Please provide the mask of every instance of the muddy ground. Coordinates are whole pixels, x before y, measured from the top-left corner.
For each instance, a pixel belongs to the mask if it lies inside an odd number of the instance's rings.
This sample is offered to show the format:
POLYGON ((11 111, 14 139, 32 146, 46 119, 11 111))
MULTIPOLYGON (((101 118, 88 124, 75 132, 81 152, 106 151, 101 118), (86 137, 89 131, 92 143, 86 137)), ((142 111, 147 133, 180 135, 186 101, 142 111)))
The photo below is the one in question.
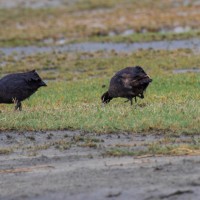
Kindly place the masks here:
POLYGON ((57 132, 40 132, 18 133, 16 132, 0 133, 0 144, 1 148, 0 163, 0 199, 8 200, 27 199, 58 199, 71 199, 75 200, 82 199, 116 199, 145 200, 168 199, 173 200, 177 199, 184 200, 192 199, 197 200, 200 196, 200 156, 184 156, 166 157, 149 155, 126 157, 111 157, 106 154, 106 151, 120 145, 132 145, 133 150, 144 149, 146 142, 156 141, 161 140, 163 136, 155 135, 111 134, 100 135, 78 132, 63 131, 57 132))

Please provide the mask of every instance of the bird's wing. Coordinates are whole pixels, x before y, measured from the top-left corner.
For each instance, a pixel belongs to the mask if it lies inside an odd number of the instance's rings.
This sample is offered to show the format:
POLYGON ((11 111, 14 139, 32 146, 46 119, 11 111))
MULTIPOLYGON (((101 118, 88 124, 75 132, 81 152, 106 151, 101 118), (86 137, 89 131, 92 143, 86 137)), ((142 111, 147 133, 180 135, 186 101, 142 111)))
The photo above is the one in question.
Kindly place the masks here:
POLYGON ((135 88, 139 86, 150 82, 150 78, 146 75, 145 75, 142 77, 134 76, 130 74, 124 73, 121 75, 120 76, 120 77, 125 88, 135 88))
POLYGON ((142 77, 138 77, 138 78, 132 80, 130 85, 133 87, 137 87, 141 85, 146 84, 151 82, 151 79, 146 75, 142 77))
POLYGON ((133 75, 126 73, 124 73, 120 75, 120 78, 125 88, 129 88, 130 89, 134 86, 137 81, 137 77, 131 76, 133 75))

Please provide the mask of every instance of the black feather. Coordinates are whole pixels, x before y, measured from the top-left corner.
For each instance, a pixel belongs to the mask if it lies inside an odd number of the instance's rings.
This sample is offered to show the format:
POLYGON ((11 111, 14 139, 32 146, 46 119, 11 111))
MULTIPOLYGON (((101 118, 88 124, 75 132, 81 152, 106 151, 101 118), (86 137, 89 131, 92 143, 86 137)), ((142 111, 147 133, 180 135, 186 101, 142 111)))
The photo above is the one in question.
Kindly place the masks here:
POLYGON ((29 97, 34 93, 38 90, 37 89, 43 86, 47 86, 46 85, 39 76, 35 70, 30 71, 25 73, 16 73, 7 75, 1 79, 0 80, 0 103, 15 103, 17 104, 15 108, 21 110, 21 101, 22 101, 29 97))
POLYGON ((131 101, 131 105, 132 103, 132 99, 137 97, 141 98, 145 98, 143 94, 151 81, 152 83, 152 81, 142 68, 143 67, 137 66, 135 67, 127 67, 119 71, 111 78, 109 87, 108 91, 103 94, 101 98, 101 99, 103 103, 108 103, 112 98, 123 97, 121 98, 126 98, 131 101))

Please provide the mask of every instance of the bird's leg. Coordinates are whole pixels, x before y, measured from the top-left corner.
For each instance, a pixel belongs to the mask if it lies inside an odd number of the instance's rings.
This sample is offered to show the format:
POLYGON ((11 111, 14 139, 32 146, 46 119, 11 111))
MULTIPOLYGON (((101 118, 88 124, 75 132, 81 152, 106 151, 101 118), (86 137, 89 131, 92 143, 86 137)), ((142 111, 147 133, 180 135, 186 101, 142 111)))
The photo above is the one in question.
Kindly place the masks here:
POLYGON ((137 99, 135 95, 134 99, 135 97, 135 110, 137 107, 137 99))
POLYGON ((15 110, 19 109, 19 111, 22 111, 22 105, 20 101, 17 101, 15 108, 15 110))
POLYGON ((19 111, 22 111, 22 105, 20 101, 18 104, 19 111))
POLYGON ((131 97, 130 99, 131 107, 133 104, 133 102, 131 97))
POLYGON ((132 98, 128 98, 128 100, 124 101, 125 103, 129 101, 130 101, 130 104, 133 105, 133 103, 132 98))

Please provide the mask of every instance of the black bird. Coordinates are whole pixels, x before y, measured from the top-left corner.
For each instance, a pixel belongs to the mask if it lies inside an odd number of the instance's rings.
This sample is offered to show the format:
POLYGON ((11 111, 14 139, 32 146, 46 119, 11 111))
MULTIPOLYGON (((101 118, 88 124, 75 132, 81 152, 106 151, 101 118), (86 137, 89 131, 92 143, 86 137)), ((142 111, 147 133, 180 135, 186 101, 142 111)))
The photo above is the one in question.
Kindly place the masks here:
POLYGON ((33 70, 28 72, 22 73, 16 73, 7 75, 1 79, 0 80, 0 103, 6 103, 10 104, 11 103, 16 103, 15 110, 19 109, 20 111, 22 110, 22 106, 21 101, 22 101, 29 97, 34 93, 38 90, 37 89, 43 86, 47 86, 42 80, 39 76, 35 70, 33 70))
POLYGON ((144 92, 152 80, 139 65, 134 67, 127 67, 119 71, 111 78, 109 87, 108 91, 104 93, 101 97, 102 103, 106 104, 110 102, 113 98, 121 97, 123 98, 127 98, 129 102, 130 101, 132 106, 132 99, 135 98, 135 102, 137 102, 136 96, 142 99, 144 98, 144 92))

